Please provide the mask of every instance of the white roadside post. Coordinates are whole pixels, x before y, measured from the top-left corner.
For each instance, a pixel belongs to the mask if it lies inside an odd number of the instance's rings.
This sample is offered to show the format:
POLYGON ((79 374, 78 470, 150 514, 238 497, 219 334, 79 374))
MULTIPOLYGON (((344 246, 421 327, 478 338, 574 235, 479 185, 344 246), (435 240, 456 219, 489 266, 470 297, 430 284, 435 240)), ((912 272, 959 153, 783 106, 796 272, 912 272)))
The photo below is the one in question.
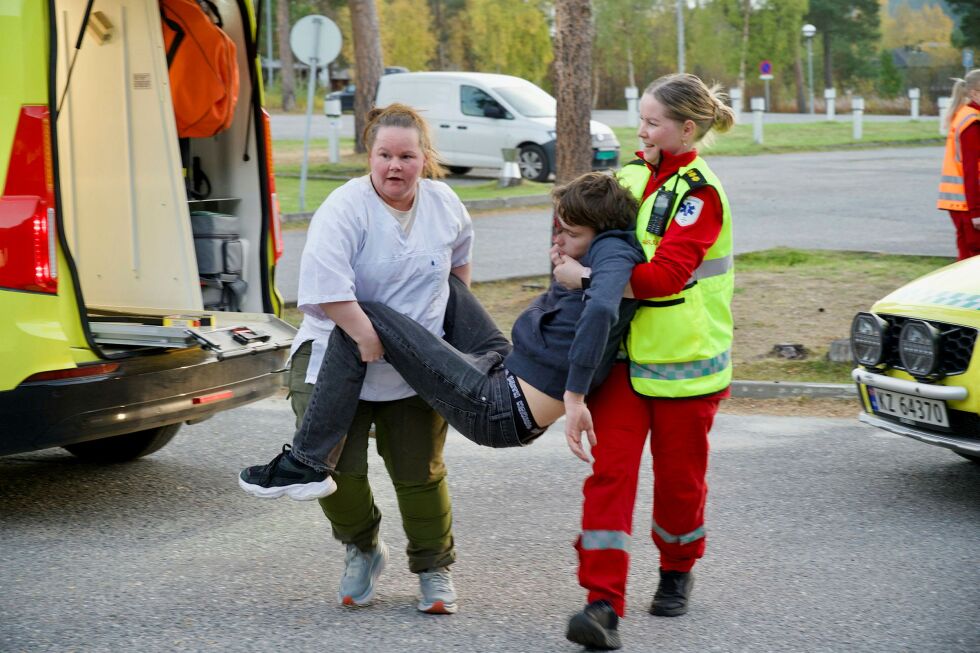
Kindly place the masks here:
POLYGON ((309 66, 306 120, 304 135, 304 145, 299 194, 299 212, 305 212, 305 193, 308 168, 309 145, 313 106, 319 68, 332 62, 340 54, 342 39, 340 30, 334 22, 322 15, 308 15, 297 21, 290 31, 290 46, 296 58, 309 66))
POLYGON ((736 115, 736 121, 741 122, 741 114, 743 110, 743 105, 742 90, 737 87, 732 87, 729 91, 731 105, 736 115))
POLYGON ((765 108, 765 98, 761 97, 753 97, 750 101, 750 105, 753 115, 753 130, 754 142, 759 144, 763 143, 763 120, 765 108))
POLYGON ((503 163, 498 180, 498 187, 502 188, 520 185, 523 180, 517 161, 518 153, 518 148, 501 148, 503 163))
POLYGON ((826 106, 826 119, 829 121, 834 121, 836 114, 836 88, 828 88, 824 90, 824 95, 826 106))
POLYGON ((853 136, 854 140, 861 140, 863 133, 863 115, 865 108, 865 100, 861 97, 855 97, 852 99, 853 121, 853 136))
POLYGON ((332 98, 328 97, 324 103, 324 112, 328 119, 329 123, 329 150, 331 163, 339 163, 340 159, 339 154, 339 135, 342 110, 342 105, 339 97, 332 98))
POLYGON ((944 128, 944 124, 946 119, 946 115, 950 107, 951 101, 951 97, 939 97, 937 101, 939 116, 939 130, 940 134, 945 135, 946 130, 944 128))
POLYGON ((631 127, 637 127, 639 123, 638 114, 638 89, 634 86, 629 86, 625 88, 625 96, 627 107, 627 125, 631 127))
POLYGON ((911 120, 915 121, 919 119, 919 112, 920 92, 920 88, 910 88, 908 91, 908 96, 910 100, 910 110, 911 120))

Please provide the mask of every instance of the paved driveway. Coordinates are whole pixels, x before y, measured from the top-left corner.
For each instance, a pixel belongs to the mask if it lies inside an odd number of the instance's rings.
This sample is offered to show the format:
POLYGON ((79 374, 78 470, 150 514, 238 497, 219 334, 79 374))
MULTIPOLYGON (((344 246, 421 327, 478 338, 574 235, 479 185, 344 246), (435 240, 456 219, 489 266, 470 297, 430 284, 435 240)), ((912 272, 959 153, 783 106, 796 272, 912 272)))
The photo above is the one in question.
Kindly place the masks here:
MULTIPOLYGON (((936 185, 942 158, 940 146, 735 157, 707 157, 724 184, 734 211, 736 253, 754 251, 779 246, 955 256, 955 236, 947 214, 935 208, 936 185)), ((550 210, 541 208, 474 213, 476 240, 474 251, 474 280, 481 281, 549 273, 550 210)), ((278 269, 278 286, 289 300, 295 300, 299 258, 305 239, 305 231, 286 231, 286 253, 278 269)))

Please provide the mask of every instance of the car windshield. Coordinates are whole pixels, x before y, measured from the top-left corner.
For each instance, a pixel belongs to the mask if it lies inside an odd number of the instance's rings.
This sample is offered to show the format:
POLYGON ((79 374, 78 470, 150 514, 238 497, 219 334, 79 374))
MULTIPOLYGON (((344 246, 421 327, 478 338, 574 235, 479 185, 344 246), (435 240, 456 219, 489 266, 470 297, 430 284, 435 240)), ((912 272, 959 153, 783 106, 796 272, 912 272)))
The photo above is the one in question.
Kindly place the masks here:
POLYGON ((498 94, 519 113, 528 118, 551 117, 556 117, 556 100, 549 94, 538 87, 529 83, 525 85, 504 87, 494 87, 494 91, 498 94))

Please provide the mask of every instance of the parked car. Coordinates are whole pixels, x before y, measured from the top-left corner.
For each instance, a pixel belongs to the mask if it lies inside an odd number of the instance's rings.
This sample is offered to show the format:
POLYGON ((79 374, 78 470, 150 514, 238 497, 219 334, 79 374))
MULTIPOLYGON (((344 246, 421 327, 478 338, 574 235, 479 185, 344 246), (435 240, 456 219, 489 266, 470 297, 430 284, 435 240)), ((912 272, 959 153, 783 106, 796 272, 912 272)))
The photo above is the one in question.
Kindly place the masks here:
POLYGON ((85 2, 49 1, 8 5, 0 25, 0 39, 22 64, 7 69, 0 107, 0 269, 0 455, 60 446, 84 458, 117 461, 143 456, 165 445, 182 425, 267 396, 281 389, 286 358, 295 330, 278 318, 284 303, 273 284, 275 265, 283 250, 270 148, 269 118, 262 108, 261 78, 255 44, 248 42, 255 30, 252 0, 220 3, 224 29, 238 50, 240 89, 229 127, 210 137, 178 139, 158 2, 97 3, 98 25, 87 31, 85 2), (70 78, 59 45, 81 37, 70 78), (185 166, 196 183, 185 187, 185 166))
MULTIPOLYGON (((501 168, 504 164, 503 149, 516 150, 516 160, 523 177, 535 181, 547 181, 555 169, 556 101, 551 95, 527 80, 507 75, 465 72, 418 72, 382 77, 375 100, 379 106, 398 101, 420 110, 431 126, 437 149, 451 173, 465 173, 475 167, 501 168)), ((593 153, 592 169, 618 168, 620 144, 609 127, 596 121, 590 121, 593 153)))
POLYGON ((860 416, 862 422, 929 444, 950 449, 974 462, 980 463, 980 351, 976 336, 980 327, 980 257, 974 257, 943 268, 905 285, 874 304, 870 311, 858 313, 852 322, 851 344, 854 357, 859 366, 851 373, 859 389, 863 412, 860 416))
MULTIPOLYGON (((341 110, 345 112, 354 112, 354 99, 356 91, 356 85, 352 83, 348 83, 342 90, 332 92, 327 95, 327 99, 340 99, 341 103, 341 110)), ((392 66, 384 68, 383 74, 386 75, 410 72, 407 68, 400 66, 392 66)))

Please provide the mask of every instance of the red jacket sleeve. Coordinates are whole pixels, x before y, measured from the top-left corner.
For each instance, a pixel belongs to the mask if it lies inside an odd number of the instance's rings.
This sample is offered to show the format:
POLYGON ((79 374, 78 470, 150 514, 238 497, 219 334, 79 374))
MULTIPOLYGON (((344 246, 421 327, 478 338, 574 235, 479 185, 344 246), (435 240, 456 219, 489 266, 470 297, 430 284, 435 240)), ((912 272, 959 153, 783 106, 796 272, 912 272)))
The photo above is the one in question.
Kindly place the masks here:
POLYGON ((689 217, 686 225, 674 217, 667 229, 651 261, 635 266, 631 278, 633 293, 639 300, 672 295, 680 292, 690 279, 694 271, 701 263, 706 252, 717 240, 723 224, 721 202, 716 190, 709 186, 695 190, 689 197, 700 199, 703 203, 695 221, 691 223, 689 217))
POLYGON ((961 152, 964 174, 964 182, 965 194, 968 210, 971 216, 980 216, 980 172, 978 174, 980 158, 980 122, 975 121, 961 132, 960 138, 961 152))

